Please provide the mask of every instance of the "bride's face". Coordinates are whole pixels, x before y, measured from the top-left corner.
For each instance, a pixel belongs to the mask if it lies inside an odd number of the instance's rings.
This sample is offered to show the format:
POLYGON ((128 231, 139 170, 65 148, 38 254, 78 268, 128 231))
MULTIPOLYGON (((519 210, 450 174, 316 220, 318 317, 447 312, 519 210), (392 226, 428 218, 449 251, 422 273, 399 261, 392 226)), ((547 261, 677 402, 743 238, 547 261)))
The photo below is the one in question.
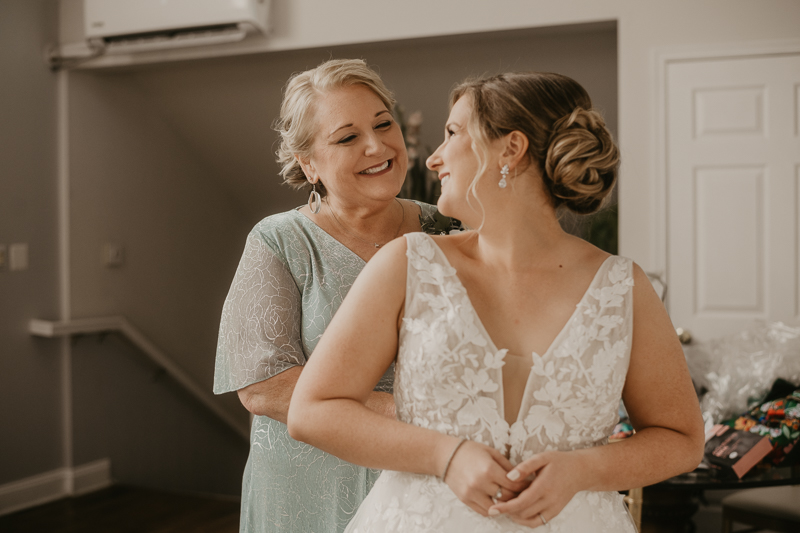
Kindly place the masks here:
MULTIPOLYGON (((479 226, 483 216, 474 194, 468 202, 469 189, 478 172, 480 166, 476 155, 472 148, 472 139, 468 132, 467 127, 473 109, 471 96, 463 96, 453 106, 446 124, 444 141, 428 159, 426 163, 431 170, 436 171, 441 182, 442 193, 436 205, 442 214, 457 218, 473 228, 479 226), (477 217, 478 224, 470 223, 477 217)), ((497 157, 493 144, 489 147, 487 173, 491 173, 496 166, 497 157)), ((482 197, 483 184, 481 179, 478 183, 478 195, 482 197)))

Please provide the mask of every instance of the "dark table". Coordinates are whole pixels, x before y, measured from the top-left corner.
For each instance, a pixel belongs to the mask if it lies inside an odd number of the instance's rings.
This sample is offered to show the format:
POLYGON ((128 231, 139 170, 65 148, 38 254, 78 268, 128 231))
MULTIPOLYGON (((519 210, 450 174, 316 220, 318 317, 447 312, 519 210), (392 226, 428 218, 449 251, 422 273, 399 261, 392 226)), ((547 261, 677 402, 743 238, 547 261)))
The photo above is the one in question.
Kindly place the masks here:
POLYGON ((705 490, 735 490, 760 487, 800 484, 800 463, 790 467, 755 468, 741 479, 731 476, 723 476, 709 470, 701 470, 676 476, 660 483, 644 488, 643 493, 642 518, 642 533, 693 533, 695 529, 692 518, 699 508, 705 490))

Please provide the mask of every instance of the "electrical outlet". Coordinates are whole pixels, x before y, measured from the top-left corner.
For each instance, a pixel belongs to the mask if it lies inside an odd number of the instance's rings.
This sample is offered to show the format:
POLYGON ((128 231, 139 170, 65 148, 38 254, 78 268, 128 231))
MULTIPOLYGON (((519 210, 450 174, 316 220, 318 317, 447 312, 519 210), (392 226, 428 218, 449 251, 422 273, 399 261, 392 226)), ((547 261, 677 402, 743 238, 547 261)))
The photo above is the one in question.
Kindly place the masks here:
POLYGON ((8 260, 7 246, 4 244, 0 244, 0 270, 4 270, 7 268, 8 260))

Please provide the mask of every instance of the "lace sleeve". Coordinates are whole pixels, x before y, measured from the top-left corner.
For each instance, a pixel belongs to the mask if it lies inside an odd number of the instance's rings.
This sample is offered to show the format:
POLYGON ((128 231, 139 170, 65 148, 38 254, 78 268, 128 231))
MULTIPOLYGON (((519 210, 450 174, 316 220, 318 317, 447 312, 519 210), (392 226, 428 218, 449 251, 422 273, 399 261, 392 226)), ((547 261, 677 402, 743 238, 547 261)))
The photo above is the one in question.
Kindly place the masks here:
POLYGON ((243 255, 224 304, 217 347, 214 388, 216 394, 237 390, 253 383, 267 379, 294 366, 303 365, 306 359, 301 346, 301 295, 290 272, 282 260, 264 241, 258 233, 251 233, 248 238, 243 255))

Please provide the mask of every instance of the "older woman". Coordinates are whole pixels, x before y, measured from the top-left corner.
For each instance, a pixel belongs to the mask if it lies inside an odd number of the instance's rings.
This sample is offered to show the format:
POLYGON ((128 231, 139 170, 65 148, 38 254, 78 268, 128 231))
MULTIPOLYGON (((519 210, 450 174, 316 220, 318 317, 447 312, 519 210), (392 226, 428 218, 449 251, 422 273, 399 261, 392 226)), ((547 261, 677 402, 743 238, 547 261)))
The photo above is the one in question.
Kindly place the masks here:
MULTIPOLYGON (((434 215, 435 207, 397 199, 407 171, 407 154, 400 127, 392 117, 394 99, 378 76, 360 60, 334 60, 292 77, 287 85, 277 128, 282 138, 278 156, 285 182, 294 187, 310 189, 309 205, 265 218, 252 229, 223 310, 217 353, 214 391, 218 394, 236 390, 243 405, 254 415, 251 433, 251 450, 244 474, 240 532, 324 532, 342 531, 378 476, 377 471, 353 465, 289 437, 285 424, 291 395, 305 364, 362 267, 384 244, 405 233, 420 231, 421 220, 434 215)), ((394 419, 392 391, 393 368, 389 368, 365 403, 375 412, 394 419)))

